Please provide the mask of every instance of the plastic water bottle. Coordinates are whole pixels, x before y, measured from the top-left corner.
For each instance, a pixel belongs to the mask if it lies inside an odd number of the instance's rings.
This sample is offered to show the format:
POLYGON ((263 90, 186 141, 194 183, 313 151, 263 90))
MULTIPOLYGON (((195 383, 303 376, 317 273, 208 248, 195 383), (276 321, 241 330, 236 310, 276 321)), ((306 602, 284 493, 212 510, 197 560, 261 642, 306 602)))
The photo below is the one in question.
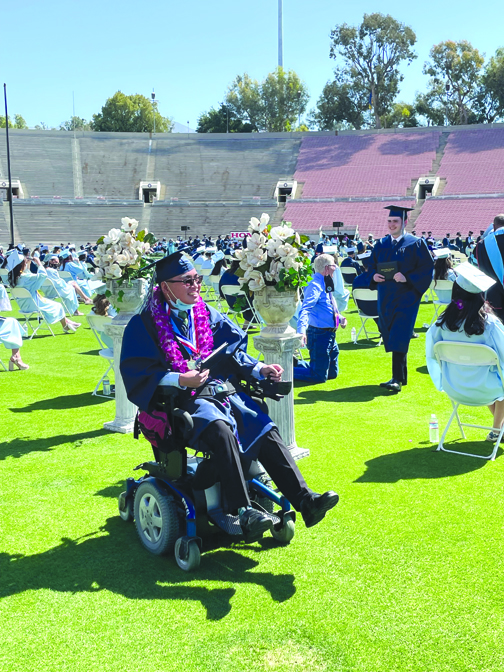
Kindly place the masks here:
POLYGON ((429 439, 431 443, 439 443, 439 429, 438 422, 437 418, 435 414, 431 414, 429 425, 429 439))
POLYGON ((351 331, 351 341, 354 343, 356 343, 356 329, 354 326, 351 331))
POLYGON ((109 378, 104 378, 103 381, 103 394, 106 396, 110 396, 111 389, 110 388, 110 382, 109 378))

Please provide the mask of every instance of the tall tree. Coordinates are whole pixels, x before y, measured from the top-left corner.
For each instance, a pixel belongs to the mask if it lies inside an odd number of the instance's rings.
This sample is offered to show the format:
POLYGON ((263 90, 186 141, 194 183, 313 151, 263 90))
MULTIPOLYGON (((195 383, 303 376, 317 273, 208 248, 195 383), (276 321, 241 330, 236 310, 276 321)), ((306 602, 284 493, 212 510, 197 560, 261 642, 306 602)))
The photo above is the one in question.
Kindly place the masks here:
POLYGON ((478 93, 484 58, 469 42, 464 40, 457 42, 448 40, 432 47, 430 51, 430 61, 424 64, 423 73, 431 77, 426 95, 426 101, 438 111, 444 108, 448 123, 454 125, 473 123, 477 120, 473 108, 478 93))
POLYGON ((399 89, 399 84, 404 78, 398 68, 404 60, 408 65, 417 57, 412 48, 416 41, 416 35, 412 29, 389 15, 374 13, 365 15, 360 26, 350 26, 345 23, 338 26, 331 32, 332 44, 330 50, 330 58, 343 60, 342 66, 338 65, 336 69, 336 78, 344 80, 358 89, 364 86, 368 93, 369 101, 373 111, 376 129, 381 127, 381 117, 388 112, 399 89))
MULTIPOLYGON (((28 127, 23 117, 18 114, 14 114, 14 123, 9 114, 9 128, 18 129, 27 129, 28 127)), ((6 128, 6 123, 5 116, 0 115, 0 128, 6 128)))
POLYGON ((254 129, 251 123, 245 123, 236 117, 234 113, 225 103, 221 103, 218 110, 212 107, 208 112, 202 113, 198 120, 198 125, 196 129, 196 133, 245 133, 252 132, 254 129))
POLYGON ((368 95, 366 89, 357 81, 347 81, 341 72, 335 72, 335 81, 326 83, 315 109, 311 110, 309 121, 311 127, 321 130, 336 130, 344 127, 359 130, 365 125, 365 111, 368 105, 368 95))
POLYGON ((238 76, 231 85, 226 96, 226 103, 236 117, 251 125, 253 130, 257 132, 261 131, 278 132, 289 130, 297 125, 298 118, 305 112, 309 98, 307 87, 295 72, 278 67, 275 71, 267 75, 266 79, 261 82, 254 80, 246 73, 242 76, 238 76))
POLYGON ((392 110, 388 113, 382 116, 381 123, 384 128, 404 128, 417 127, 421 125, 417 116, 416 106, 402 102, 398 102, 393 104, 392 110))
POLYGON ((171 132, 173 125, 172 120, 163 116, 158 112, 157 105, 143 95, 137 94, 128 96, 119 91, 107 100, 100 113, 93 115, 92 127, 94 131, 113 132, 152 132, 154 128, 154 114, 155 116, 155 130, 159 133, 171 132))
POLYGON ((475 109, 478 121, 490 123, 504 119, 504 48, 499 48, 494 56, 490 58, 480 79, 480 85, 475 102, 475 109))
POLYGON ((77 130, 84 131, 91 131, 91 123, 82 118, 76 116, 72 116, 69 120, 65 121, 60 124, 60 130, 69 131, 77 130))

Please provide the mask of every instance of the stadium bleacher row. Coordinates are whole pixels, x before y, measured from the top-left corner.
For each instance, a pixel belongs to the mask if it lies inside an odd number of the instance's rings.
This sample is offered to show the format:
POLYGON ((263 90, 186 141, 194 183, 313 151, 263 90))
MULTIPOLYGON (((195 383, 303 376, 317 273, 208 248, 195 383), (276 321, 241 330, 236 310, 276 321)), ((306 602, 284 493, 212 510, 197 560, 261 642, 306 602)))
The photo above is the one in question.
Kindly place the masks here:
MULTIPOLYGON (((67 237, 78 243, 94 239, 119 222, 121 216, 134 216, 159 236, 180 236, 182 226, 189 226, 191 233, 216 234, 245 229, 250 217, 267 211, 276 223, 284 218, 301 231, 315 235, 321 228, 332 231, 332 221, 341 221, 349 232, 358 226, 361 235, 385 233, 384 200, 415 206, 410 228, 433 231, 437 235, 486 228, 490 220, 504 208, 504 124, 473 127, 402 129, 374 132, 246 134, 163 134, 152 137, 146 134, 76 132, 10 130, 12 177, 20 181, 24 197, 14 201, 15 234, 29 244, 42 240, 60 242, 67 237), (419 178, 441 179, 440 190, 425 200, 416 200, 414 189, 419 178), (273 201, 278 181, 295 180, 298 186, 285 208, 273 201), (141 180, 161 183, 158 201, 149 205, 137 199, 141 180)), ((0 210, 0 242, 8 241, 8 210, 6 202, 0 210)), ((5 131, 0 129, 0 181, 6 177, 5 131)))

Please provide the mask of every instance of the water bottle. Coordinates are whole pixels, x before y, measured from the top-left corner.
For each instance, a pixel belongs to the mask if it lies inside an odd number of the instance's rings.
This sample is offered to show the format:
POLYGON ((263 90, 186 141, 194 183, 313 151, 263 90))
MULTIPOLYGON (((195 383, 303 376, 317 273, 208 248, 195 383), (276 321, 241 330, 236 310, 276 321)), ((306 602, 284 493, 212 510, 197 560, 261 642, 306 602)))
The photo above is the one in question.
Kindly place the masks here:
POLYGON ((110 396, 111 389, 110 388, 110 382, 109 378, 104 378, 103 381, 103 394, 106 396, 110 396))
POLYGON ((439 432, 438 421, 435 414, 431 414, 429 425, 429 439, 431 443, 439 443, 439 432))
POLYGON ((356 329, 354 326, 351 331, 351 340, 355 345, 356 341, 356 329))

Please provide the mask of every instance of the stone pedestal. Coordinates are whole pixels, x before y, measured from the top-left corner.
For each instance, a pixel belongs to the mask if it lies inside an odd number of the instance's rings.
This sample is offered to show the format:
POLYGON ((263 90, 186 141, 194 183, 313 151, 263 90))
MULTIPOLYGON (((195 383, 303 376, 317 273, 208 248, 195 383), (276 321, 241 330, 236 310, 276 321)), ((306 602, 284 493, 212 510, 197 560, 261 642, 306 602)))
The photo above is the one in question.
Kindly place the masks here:
MULTIPOLYGON (((264 336, 260 334, 253 339, 256 349, 264 355, 265 364, 279 364, 284 370, 283 379, 288 381, 293 380, 293 353, 300 345, 300 337, 294 332, 276 336, 264 336)), ((309 450, 298 447, 295 436, 293 390, 289 394, 278 402, 273 400, 266 400, 270 416, 277 426, 283 439, 295 460, 297 460, 310 455, 309 450)))
POLYGON ((104 428, 110 431, 124 433, 132 433, 134 428, 134 424, 137 408, 127 397, 125 388, 119 367, 123 336, 125 328, 132 314, 119 313, 110 324, 105 325, 104 330, 107 335, 113 339, 114 359, 115 389, 115 410, 116 414, 114 420, 105 423, 104 428))

